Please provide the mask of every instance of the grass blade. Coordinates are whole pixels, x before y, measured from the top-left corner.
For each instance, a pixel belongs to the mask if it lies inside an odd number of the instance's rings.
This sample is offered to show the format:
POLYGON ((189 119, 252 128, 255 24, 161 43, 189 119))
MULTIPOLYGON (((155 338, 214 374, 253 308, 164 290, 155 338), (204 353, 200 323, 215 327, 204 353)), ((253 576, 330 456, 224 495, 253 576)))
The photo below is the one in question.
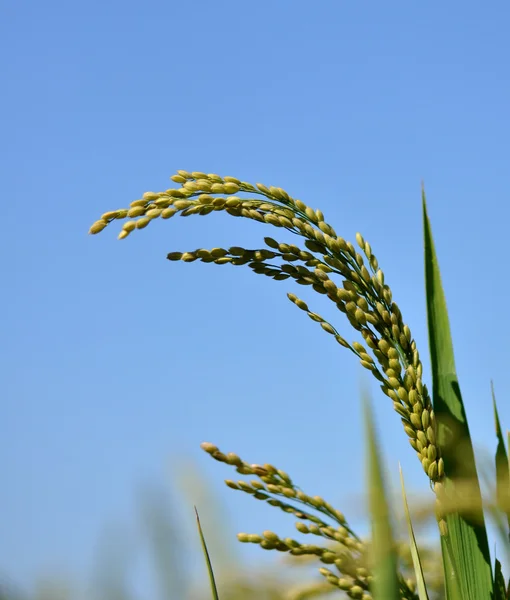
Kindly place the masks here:
POLYGON ((452 514, 446 517, 448 532, 446 536, 442 536, 443 553, 446 557, 445 576, 448 592, 452 595, 455 587, 459 587, 462 600, 491 600, 493 591, 493 585, 490 556, 482 506, 482 501, 470 433, 456 373, 450 327, 443 288, 427 209, 424 189, 422 193, 424 228, 425 268, 427 311, 433 385, 433 402, 438 424, 438 442, 444 459, 446 479, 445 486, 447 490, 453 489, 453 481, 460 479, 471 484, 473 501, 469 515, 452 514), (456 568, 450 562, 455 556, 456 568))
POLYGON ((206 561, 207 568, 209 576, 213 600, 219 600, 219 597, 216 585, 213 571, 212 566, 207 547, 201 526, 199 516, 197 510, 195 506, 195 510, 198 529, 202 547, 206 561))
POLYGON ((495 456, 496 476, 496 494, 498 506, 503 510, 507 517, 508 529, 508 534, 510 537, 510 470, 507 453, 499 419, 493 383, 491 381, 491 389, 494 409, 495 425, 497 440, 497 447, 495 456))
POLYGON ((372 519, 372 547, 374 566, 373 599, 378 600, 400 600, 399 585, 397 574, 397 559, 395 551, 391 527, 389 508, 385 491, 383 475, 378 446, 369 401, 365 397, 364 406, 368 450, 367 463, 368 487, 370 511, 372 519))
POLYGON ((500 561, 496 559, 495 564, 495 591, 494 600, 507 600, 508 597, 504 578, 500 561))
POLYGON ((405 514, 410 541, 410 547, 414 568, 417 585, 417 589, 419 600, 429 600, 419 553, 414 533, 406 495, 402 470, 401 466, 399 466, 400 477, 402 492, 405 514))

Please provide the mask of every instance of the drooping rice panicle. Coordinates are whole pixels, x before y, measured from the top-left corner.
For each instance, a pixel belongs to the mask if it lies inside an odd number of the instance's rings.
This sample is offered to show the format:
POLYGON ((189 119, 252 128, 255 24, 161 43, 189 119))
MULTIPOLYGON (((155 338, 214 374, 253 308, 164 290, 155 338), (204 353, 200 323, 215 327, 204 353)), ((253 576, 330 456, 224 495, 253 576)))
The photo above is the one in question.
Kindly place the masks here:
MULTIPOLYGON (((226 484, 229 488, 246 493, 255 499, 264 501, 288 514, 294 515, 298 520, 295 524, 297 531, 302 534, 315 536, 321 543, 303 543, 291 537, 282 537, 272 531, 266 530, 262 534, 238 533, 238 540, 243 543, 255 544, 266 550, 274 550, 294 556, 314 558, 320 562, 329 566, 319 568, 319 572, 329 584, 347 593, 348 597, 364 600, 371 600, 370 586, 372 579, 370 566, 369 545, 352 530, 343 514, 321 497, 307 495, 295 484, 287 473, 269 464, 251 464, 244 461, 235 453, 224 454, 213 444, 205 442, 201 446, 213 459, 231 466, 240 474, 258 477, 254 480, 225 480, 226 484)), ((401 598, 408 600, 416 600, 415 587, 413 580, 399 576, 401 598)))
POLYGON ((340 344, 356 354, 362 366, 372 373, 400 416, 404 430, 426 473, 439 495, 444 474, 444 464, 437 442, 437 425, 430 395, 423 381, 423 367, 416 344, 379 266, 378 261, 369 243, 358 233, 355 238, 360 251, 351 243, 338 236, 321 211, 313 209, 300 200, 293 198, 281 188, 245 182, 233 177, 179 170, 171 179, 182 187, 168 189, 162 192, 147 192, 127 208, 105 213, 91 226, 90 233, 98 233, 114 221, 127 219, 119 235, 122 240, 138 229, 144 229, 157 218, 168 219, 174 216, 206 215, 222 211, 232 216, 246 218, 287 230, 304 239, 304 248, 265 237, 265 243, 269 249, 247 249, 240 247, 204 249, 168 253, 168 260, 199 261, 216 264, 247 265, 253 272, 279 280, 293 279, 297 284, 309 286, 332 301, 362 338, 349 343, 339 332, 337 327, 312 310, 294 294, 289 294, 289 299, 303 310, 340 344))

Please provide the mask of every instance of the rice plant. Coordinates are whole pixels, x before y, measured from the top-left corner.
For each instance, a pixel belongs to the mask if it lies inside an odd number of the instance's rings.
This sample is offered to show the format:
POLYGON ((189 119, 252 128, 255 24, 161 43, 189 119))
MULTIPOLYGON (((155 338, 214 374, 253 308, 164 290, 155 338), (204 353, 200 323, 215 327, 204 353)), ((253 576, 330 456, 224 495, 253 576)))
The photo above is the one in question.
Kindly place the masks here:
MULTIPOLYGON (((259 248, 229 247, 169 252, 169 261, 201 262, 244 267, 277 281, 292 280, 299 285, 308 286, 336 306, 358 336, 350 343, 334 325, 292 292, 287 298, 344 348, 353 354, 377 381, 390 406, 396 412, 411 446, 432 489, 441 548, 444 586, 440 593, 426 576, 425 561, 416 543, 410 518, 408 551, 412 562, 412 575, 403 571, 402 553, 394 540, 377 442, 368 400, 364 399, 367 437, 367 493, 373 527, 371 539, 361 539, 350 526, 344 514, 321 497, 305 494, 286 472, 268 463, 251 464, 232 452, 224 453, 210 442, 201 445, 210 456, 252 480, 226 480, 227 485, 294 516, 297 530, 313 539, 308 545, 268 530, 258 534, 239 533, 239 541, 283 552, 293 557, 308 556, 323 564, 318 569, 328 590, 342 591, 349 598, 367 600, 445 598, 449 600, 502 600, 510 594, 498 559, 491 565, 485 517, 486 509, 496 518, 505 548, 509 548, 510 501, 508 456, 494 400, 497 439, 495 495, 484 508, 471 438, 456 372, 447 311, 424 193, 423 206, 425 270, 432 390, 424 382, 424 368, 415 339, 393 295, 371 245, 358 233, 354 244, 338 235, 322 213, 277 187, 247 183, 236 178, 180 170, 171 179, 180 186, 160 192, 148 192, 125 208, 104 213, 89 229, 95 235, 117 220, 124 222, 118 238, 125 239, 136 231, 147 228, 154 220, 222 212, 288 231, 296 236, 296 244, 283 243, 269 236, 259 248)), ((408 510, 404 486, 402 503, 408 510)))

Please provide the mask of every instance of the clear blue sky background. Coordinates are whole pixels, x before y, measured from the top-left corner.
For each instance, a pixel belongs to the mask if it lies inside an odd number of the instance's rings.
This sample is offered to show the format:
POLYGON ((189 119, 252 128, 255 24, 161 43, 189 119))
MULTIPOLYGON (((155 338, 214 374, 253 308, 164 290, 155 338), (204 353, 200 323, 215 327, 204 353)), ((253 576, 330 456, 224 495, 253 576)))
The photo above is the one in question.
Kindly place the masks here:
MULTIPOLYGON (((198 444, 206 439, 253 462, 270 461, 288 470, 305 489, 332 499, 358 522, 362 514, 355 498, 363 490, 363 433, 358 392, 366 378, 355 360, 285 299, 293 283, 278 283, 226 266, 166 262, 167 251, 234 245, 257 246, 272 229, 223 215, 159 222, 119 243, 115 225, 96 237, 87 236, 88 227, 103 211, 123 207, 146 191, 166 189, 175 169, 202 170, 282 187, 323 212, 339 233, 351 241, 358 230, 370 241, 425 358, 427 354, 423 286, 420 181, 425 181, 451 316, 460 379, 477 446, 494 449, 489 381, 494 378, 504 421, 510 423, 508 368, 508 278, 505 271, 509 212, 510 5, 502 0, 485 3, 452 0, 448 3, 304 1, 80 2, 4 0, 1 10, 2 80, 2 236, 2 369, 0 569, 22 584, 56 568, 80 578, 88 577, 103 527, 110 522, 134 523, 137 518, 136 491, 144 482, 168 480, 168 462, 193 458, 227 503, 233 530, 258 531, 270 526, 292 533, 292 522, 219 485, 231 472, 202 454, 198 444)), ((400 456, 411 488, 428 489, 389 401, 374 390, 374 401, 389 470, 395 477, 400 456)), ((324 300, 298 290, 321 313, 324 300)))

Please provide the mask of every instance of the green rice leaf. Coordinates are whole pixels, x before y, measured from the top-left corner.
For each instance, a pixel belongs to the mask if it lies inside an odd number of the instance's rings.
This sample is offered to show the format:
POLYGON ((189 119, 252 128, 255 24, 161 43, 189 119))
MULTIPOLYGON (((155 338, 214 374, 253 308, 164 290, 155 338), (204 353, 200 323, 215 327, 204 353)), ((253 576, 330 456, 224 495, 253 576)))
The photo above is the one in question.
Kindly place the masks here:
POLYGON ((428 596, 421 562, 412 524, 405 488, 403 475, 401 466, 399 465, 400 478, 405 514, 410 541, 410 547, 417 585, 417 589, 419 600, 428 600, 428 596))
POLYGON ((507 517, 508 531, 510 537, 510 472, 507 452, 501 428, 497 407, 493 383, 491 381, 491 389, 493 402, 496 434, 497 438, 497 447, 495 456, 496 474, 496 494, 498 506, 503 509, 507 517))
POLYGON ((364 406, 367 440, 367 474, 370 512, 372 520, 372 532, 373 572, 374 578, 372 591, 374 600, 400 600, 399 585, 397 574, 397 558, 392 533, 389 508, 385 491, 383 474, 373 421, 369 401, 365 397, 364 406))
POLYGON ((199 516, 197 510, 195 506, 195 510, 198 529, 202 547, 206 563, 209 576, 212 595, 213 600, 219 600, 219 597, 216 585, 213 571, 212 566, 207 547, 201 526, 199 516))
POLYGON ((482 506, 482 501, 470 433, 456 373, 450 327, 445 298, 427 210, 425 193, 423 189, 422 194, 423 207, 426 292, 430 352, 433 383, 433 400, 438 426, 438 440, 445 466, 445 488, 450 491, 455 489, 454 481, 461 479, 471 486, 472 505, 469 513, 446 515, 447 534, 441 536, 445 568, 445 576, 448 598, 457 598, 459 591, 461 600, 491 600, 493 592, 493 585, 490 556, 482 506))
POLYGON ((500 561, 496 559, 495 564, 495 590, 494 600, 507 600, 508 597, 506 588, 505 581, 500 561))

